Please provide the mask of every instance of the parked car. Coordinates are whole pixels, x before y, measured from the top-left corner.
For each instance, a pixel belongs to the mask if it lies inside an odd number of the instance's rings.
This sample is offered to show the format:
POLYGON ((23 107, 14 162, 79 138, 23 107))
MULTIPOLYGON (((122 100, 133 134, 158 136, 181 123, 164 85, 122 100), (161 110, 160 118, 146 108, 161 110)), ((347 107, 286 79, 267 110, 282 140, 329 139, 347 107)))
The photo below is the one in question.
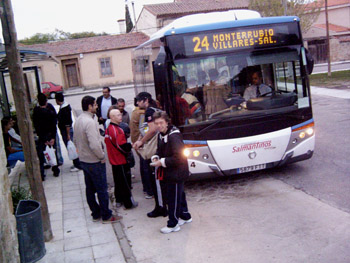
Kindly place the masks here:
POLYGON ((62 93, 63 91, 63 87, 52 82, 43 82, 42 85, 42 91, 46 96, 51 98, 54 99, 56 93, 62 93))

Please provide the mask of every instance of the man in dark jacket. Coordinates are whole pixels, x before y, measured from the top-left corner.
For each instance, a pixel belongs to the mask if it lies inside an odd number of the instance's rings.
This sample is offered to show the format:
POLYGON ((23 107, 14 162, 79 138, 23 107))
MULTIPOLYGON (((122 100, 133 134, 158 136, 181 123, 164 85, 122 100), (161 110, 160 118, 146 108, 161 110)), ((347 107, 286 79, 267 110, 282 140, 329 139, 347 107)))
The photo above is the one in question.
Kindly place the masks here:
MULTIPOLYGON (((62 138, 66 147, 67 147, 68 141, 72 141, 73 139, 73 132, 72 123, 73 123, 71 114, 72 110, 70 105, 66 102, 64 100, 64 95, 61 93, 56 93, 55 98, 56 102, 60 107, 57 117, 58 121, 58 127, 61 133, 62 138)), ((80 165, 79 158, 77 158, 73 160, 73 165, 70 170, 72 172, 80 171, 78 170, 81 169, 80 165)))
MULTIPOLYGON (((34 108, 33 115, 33 122, 35 130, 39 138, 37 148, 38 155, 40 163, 40 168, 42 179, 43 180, 45 179, 44 166, 45 161, 44 152, 46 145, 52 146, 55 149, 57 149, 56 140, 56 135, 57 131, 56 127, 57 123, 57 115, 55 110, 52 104, 48 103, 46 97, 43 93, 39 93, 37 97, 39 105, 34 108)), ((58 178, 60 171, 58 165, 52 167, 53 175, 58 178)), ((56 158, 57 160, 57 153, 56 158)))
POLYGON ((108 87, 103 87, 103 95, 97 98, 96 102, 98 106, 98 108, 96 114, 97 115, 99 124, 103 124, 106 122, 107 118, 107 113, 110 106, 117 104, 117 99, 114 97, 110 95, 110 88, 108 87))
POLYGON ((192 218, 188 210, 186 198, 184 190, 184 181, 188 178, 189 174, 187 159, 183 154, 184 146, 182 135, 178 129, 170 124, 170 120, 166 112, 156 112, 153 116, 155 124, 159 130, 157 151, 156 155, 151 158, 152 162, 151 165, 158 168, 156 171, 158 180, 163 181, 166 186, 166 191, 168 211, 169 219, 166 227, 163 227, 160 231, 165 234, 179 231, 181 225, 192 222, 192 218))

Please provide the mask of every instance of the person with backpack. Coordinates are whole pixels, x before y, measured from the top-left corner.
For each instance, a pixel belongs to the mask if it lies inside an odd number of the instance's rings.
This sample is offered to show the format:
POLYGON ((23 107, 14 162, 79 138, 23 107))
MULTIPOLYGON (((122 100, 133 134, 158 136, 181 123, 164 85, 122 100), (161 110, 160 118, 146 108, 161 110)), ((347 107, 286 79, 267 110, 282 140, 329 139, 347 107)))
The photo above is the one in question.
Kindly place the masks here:
MULTIPOLYGON (((136 97, 137 106, 141 109, 145 109, 145 114, 140 119, 140 123, 139 127, 141 134, 138 140, 133 144, 133 148, 140 153, 145 160, 145 165, 149 167, 151 160, 151 156, 155 153, 156 147, 156 141, 157 129, 154 123, 153 116, 154 112, 159 111, 156 107, 156 102, 152 98, 151 94, 147 92, 140 92, 136 97), (145 147, 151 147, 150 142, 151 140, 155 142, 154 149, 153 153, 150 152, 153 150, 145 149, 145 147), (148 154, 144 155, 145 150, 149 150, 148 154)), ((147 216, 153 218, 161 216, 167 216, 166 202, 164 199, 164 189, 162 189, 162 185, 156 180, 155 175, 153 169, 148 169, 148 176, 152 187, 155 200, 155 207, 153 211, 147 213, 147 216)))

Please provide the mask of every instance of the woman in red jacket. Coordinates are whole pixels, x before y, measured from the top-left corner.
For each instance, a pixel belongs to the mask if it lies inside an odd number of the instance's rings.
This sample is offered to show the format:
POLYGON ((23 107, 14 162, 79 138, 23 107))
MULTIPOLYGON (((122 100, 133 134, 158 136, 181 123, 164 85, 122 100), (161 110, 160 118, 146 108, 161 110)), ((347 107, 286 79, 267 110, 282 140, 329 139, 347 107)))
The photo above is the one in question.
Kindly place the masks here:
POLYGON ((111 121, 108 127, 105 132, 105 141, 107 149, 108 155, 109 160, 112 166, 113 175, 115 186, 115 197, 117 203, 122 203, 126 209, 137 207, 137 203, 133 199, 131 191, 131 176, 129 164, 127 163, 125 155, 131 151, 131 144, 127 142, 126 137, 123 130, 118 126, 122 121, 122 113, 117 109, 113 109, 109 112, 109 116, 111 121))

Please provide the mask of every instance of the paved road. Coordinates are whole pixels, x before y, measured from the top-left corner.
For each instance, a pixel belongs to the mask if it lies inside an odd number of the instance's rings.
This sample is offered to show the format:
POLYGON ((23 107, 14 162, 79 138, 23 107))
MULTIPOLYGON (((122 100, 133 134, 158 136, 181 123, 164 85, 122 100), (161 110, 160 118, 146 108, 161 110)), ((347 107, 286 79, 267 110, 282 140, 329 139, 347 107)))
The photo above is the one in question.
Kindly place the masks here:
MULTIPOLYGON (((315 153, 312 159, 287 166, 283 168, 276 169, 258 172, 246 175, 240 178, 247 178, 259 176, 271 176, 274 178, 278 178, 291 185, 327 203, 344 211, 350 212, 350 164, 349 160, 350 152, 350 147, 348 147, 350 140, 350 119, 349 115, 350 109, 350 91, 340 90, 341 91, 323 88, 312 88, 313 107, 314 117, 316 125, 316 140, 315 153)), ((130 113, 132 107, 134 95, 134 89, 130 88, 115 89, 111 92, 113 96, 125 98, 130 113)), ((79 112, 81 108, 81 97, 87 93, 73 96, 67 96, 66 100, 71 104, 72 108, 79 112)), ((88 94, 95 97, 100 96, 101 91, 89 91, 88 94)))
MULTIPOLYGON (((143 198, 141 181, 137 170, 132 171, 135 175, 133 192, 135 199, 140 203, 136 210, 118 210, 124 216, 122 224, 124 233, 132 248, 133 257, 139 262, 162 262, 166 263, 175 262, 288 262, 320 262, 324 263, 333 262, 346 263, 350 257, 350 165, 349 161, 350 151, 349 143, 350 125, 350 97, 347 91, 337 93, 333 90, 321 88, 312 88, 314 118, 316 125, 316 140, 315 153, 312 159, 279 168, 242 175, 238 177, 218 178, 214 180, 188 183, 186 188, 190 211, 194 219, 193 223, 183 226, 180 232, 168 235, 161 235, 158 230, 166 224, 166 218, 149 219, 145 216, 154 206, 153 200, 147 200, 143 198)), ((118 97, 124 96, 130 106, 134 95, 133 90, 112 90, 112 95, 118 97)), ((81 95, 66 97, 75 110, 80 108, 81 95)), ((100 95, 99 91, 88 93, 96 97, 100 95)), ((124 234, 118 238, 125 239, 124 234)))
MULTIPOLYGON (((331 64, 331 70, 332 72, 346 70, 350 70, 350 61, 345 61, 341 62, 335 62, 331 64)), ((321 64, 317 64, 314 66, 313 73, 311 74, 326 73, 328 72, 328 65, 327 63, 323 63, 321 64)))

